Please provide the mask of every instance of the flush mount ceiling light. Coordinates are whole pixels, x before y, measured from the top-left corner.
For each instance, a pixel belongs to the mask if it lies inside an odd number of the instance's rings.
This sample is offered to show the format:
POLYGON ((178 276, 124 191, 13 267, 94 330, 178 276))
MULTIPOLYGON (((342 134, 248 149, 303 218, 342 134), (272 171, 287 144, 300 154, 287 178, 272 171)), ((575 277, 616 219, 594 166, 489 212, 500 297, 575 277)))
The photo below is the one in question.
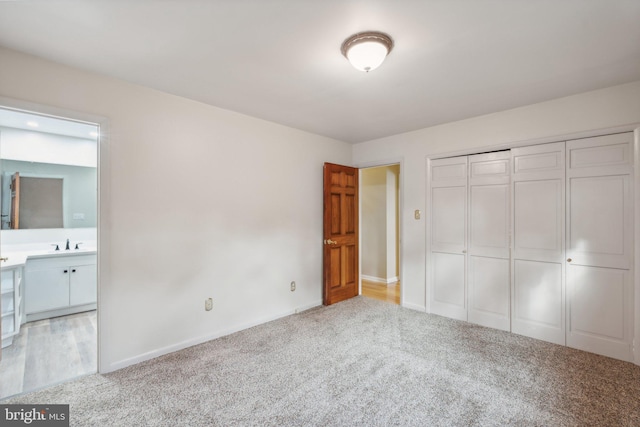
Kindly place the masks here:
POLYGON ((375 69, 380 66, 393 47, 393 41, 388 35, 383 33, 370 31, 358 33, 346 39, 343 43, 341 49, 342 53, 356 69, 367 72, 375 69))

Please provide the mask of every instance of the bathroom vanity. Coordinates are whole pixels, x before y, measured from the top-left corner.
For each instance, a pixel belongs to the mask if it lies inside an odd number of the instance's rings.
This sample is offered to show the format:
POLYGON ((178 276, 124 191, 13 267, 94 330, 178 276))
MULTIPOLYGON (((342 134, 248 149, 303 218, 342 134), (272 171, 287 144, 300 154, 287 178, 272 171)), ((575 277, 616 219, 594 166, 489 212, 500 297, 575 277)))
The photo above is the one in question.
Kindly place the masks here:
POLYGON ((57 254, 46 254, 31 256, 26 259, 24 275, 25 280, 24 307, 27 322, 96 309, 97 295, 97 269, 95 252, 64 252, 57 254))
POLYGON ((95 249, 66 250, 30 250, 8 251, 2 254, 6 257, 1 266, 1 296, 2 348, 11 345, 15 336, 19 333, 21 324, 33 321, 97 309, 97 257, 95 249))

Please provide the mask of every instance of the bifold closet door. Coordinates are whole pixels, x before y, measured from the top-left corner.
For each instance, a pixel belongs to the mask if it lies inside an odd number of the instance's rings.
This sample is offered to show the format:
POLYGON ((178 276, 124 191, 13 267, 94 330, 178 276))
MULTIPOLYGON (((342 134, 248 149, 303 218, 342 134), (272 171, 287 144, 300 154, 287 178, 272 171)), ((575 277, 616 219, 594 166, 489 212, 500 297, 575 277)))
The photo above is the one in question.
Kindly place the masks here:
POLYGON ((631 268, 632 264, 633 226, 632 210, 633 196, 631 190, 632 154, 633 133, 627 133, 570 141, 566 143, 567 199, 567 234, 566 238, 568 309, 567 318, 567 345, 584 350, 624 360, 631 360, 633 308, 631 268))
POLYGON ((510 331, 510 166, 510 151, 499 152, 469 156, 468 199, 469 208, 468 223, 468 272, 467 276, 468 288, 468 321, 485 326, 510 331))
POLYGON ((513 244, 511 276, 512 298, 512 332, 559 344, 565 345, 565 283, 564 234, 565 214, 564 210, 565 196, 565 144, 562 142, 521 148, 511 149, 512 174, 513 244))
POLYGON ((431 228, 431 238, 430 305, 432 313, 461 320, 467 320, 466 291, 466 228, 467 198, 467 157, 431 160, 430 174, 431 228))

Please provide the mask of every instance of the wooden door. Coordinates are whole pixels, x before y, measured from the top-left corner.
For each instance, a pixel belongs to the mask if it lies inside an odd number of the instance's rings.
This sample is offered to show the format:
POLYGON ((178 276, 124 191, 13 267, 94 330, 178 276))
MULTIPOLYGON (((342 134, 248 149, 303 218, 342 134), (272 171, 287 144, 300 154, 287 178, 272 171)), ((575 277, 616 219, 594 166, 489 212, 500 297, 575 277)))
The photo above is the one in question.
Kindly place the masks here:
POLYGON ((469 210, 468 227, 468 270, 467 274, 468 300, 468 321, 485 326, 510 331, 510 167, 510 151, 499 152, 469 156, 468 201, 469 210))
POLYGON ((10 225, 11 229, 19 229, 19 218, 20 196, 20 177, 18 171, 16 173, 12 175, 10 188, 11 190, 11 202, 10 225))
POLYGON ((631 181, 632 175, 633 133, 627 133, 569 141, 566 148, 567 194, 566 208, 567 214, 566 257, 568 305, 567 310, 567 345, 576 348, 624 360, 631 360, 632 324, 633 318, 632 260, 633 230, 631 181))
POLYGON ((323 256, 324 260, 323 277, 323 304, 330 305, 358 295, 359 291, 359 257, 358 245, 359 241, 358 200, 358 169, 329 163, 324 163, 324 247, 323 256))
POLYGON ((565 143, 561 142, 513 149, 511 151, 512 183, 513 241, 512 264, 512 332, 563 345, 565 344, 565 283, 564 234, 565 214, 564 210, 565 196, 565 169, 564 165, 565 143))
POLYGON ((432 160, 430 166, 430 195, 431 205, 430 212, 431 246, 429 300, 432 313, 461 320, 467 320, 466 258, 467 174, 467 157, 461 157, 432 160))

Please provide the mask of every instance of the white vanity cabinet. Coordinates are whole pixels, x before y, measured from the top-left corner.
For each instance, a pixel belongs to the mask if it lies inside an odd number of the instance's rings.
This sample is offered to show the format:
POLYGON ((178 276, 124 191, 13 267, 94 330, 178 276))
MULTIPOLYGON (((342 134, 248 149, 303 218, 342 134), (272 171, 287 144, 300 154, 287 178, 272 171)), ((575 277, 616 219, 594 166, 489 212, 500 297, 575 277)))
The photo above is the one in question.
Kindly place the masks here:
POLYGON ((97 278, 96 255, 70 255, 57 254, 53 256, 27 260, 25 268, 25 310, 27 321, 31 321, 95 309, 97 300, 97 278))
POLYGON ((12 345, 13 337, 19 333, 20 325, 22 321, 22 267, 20 266, 9 268, 3 268, 1 272, 0 301, 1 305, 2 345, 3 348, 12 345))

